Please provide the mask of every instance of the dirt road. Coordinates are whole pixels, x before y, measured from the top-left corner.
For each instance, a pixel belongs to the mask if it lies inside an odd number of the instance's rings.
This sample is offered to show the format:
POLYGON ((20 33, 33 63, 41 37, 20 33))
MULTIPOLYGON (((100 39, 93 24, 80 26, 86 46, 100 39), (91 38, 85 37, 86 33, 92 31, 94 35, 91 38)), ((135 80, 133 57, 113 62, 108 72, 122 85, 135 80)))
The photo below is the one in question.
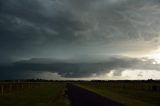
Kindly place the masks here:
POLYGON ((71 101, 71 106, 125 106, 121 104, 113 101, 101 96, 96 94, 92 92, 82 88, 74 85, 72 84, 68 84, 67 87, 68 91, 67 89, 67 93, 69 97, 69 98, 71 101))

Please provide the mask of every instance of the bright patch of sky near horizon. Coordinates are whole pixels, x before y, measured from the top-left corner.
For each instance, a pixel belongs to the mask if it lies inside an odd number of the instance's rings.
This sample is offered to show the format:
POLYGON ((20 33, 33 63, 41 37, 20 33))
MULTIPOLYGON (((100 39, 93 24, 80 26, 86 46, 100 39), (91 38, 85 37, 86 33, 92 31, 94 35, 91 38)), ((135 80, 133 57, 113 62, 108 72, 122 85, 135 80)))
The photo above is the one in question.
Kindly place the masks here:
POLYGON ((42 79, 53 80, 147 80, 149 79, 158 80, 160 75, 160 72, 155 70, 134 70, 126 69, 128 70, 124 70, 121 74, 122 75, 114 75, 114 71, 115 71, 117 70, 113 70, 108 73, 104 73, 103 75, 98 75, 94 74, 89 77, 79 78, 67 78, 63 77, 57 73, 47 72, 46 72, 35 74, 32 75, 36 78, 42 79))

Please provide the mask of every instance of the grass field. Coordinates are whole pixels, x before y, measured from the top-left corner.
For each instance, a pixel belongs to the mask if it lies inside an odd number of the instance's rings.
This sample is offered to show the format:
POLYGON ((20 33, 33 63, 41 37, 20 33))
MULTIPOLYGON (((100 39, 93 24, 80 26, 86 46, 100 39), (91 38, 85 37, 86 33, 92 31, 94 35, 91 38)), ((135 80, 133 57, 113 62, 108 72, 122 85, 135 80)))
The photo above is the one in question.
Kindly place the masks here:
MULTIPOLYGON (((80 87, 93 92, 106 98, 125 105, 130 106, 160 106, 160 82, 151 81, 147 82, 136 81, 130 82, 113 81, 109 82, 104 81, 100 82, 84 81, 60 81, 58 82, 44 82, 40 83, 34 82, 23 82, 17 83, 9 82, 0 83, 0 106, 70 106, 71 101, 65 92, 67 89, 67 83, 69 83, 80 87)), ((80 98, 80 102, 83 101, 84 98, 80 98)))
POLYGON ((53 83, 51 84, 43 84, 40 86, 35 87, 31 88, 27 88, 19 91, 16 91, 12 93, 4 93, 4 94, 0 96, 0 106, 66 106, 68 105, 68 101, 65 95, 64 96, 65 83, 53 83))
POLYGON ((160 104, 160 91, 152 91, 152 89, 151 84, 152 86, 155 85, 160 86, 159 84, 148 83, 148 84, 140 82, 141 83, 121 83, 122 86, 123 84, 123 87, 117 87, 120 86, 120 83, 119 82, 115 83, 112 83, 111 86, 107 86, 108 83, 99 82, 99 83, 88 82, 86 83, 87 82, 79 84, 77 85, 79 86, 89 90, 101 95, 118 102, 124 104, 128 106, 159 106, 160 104), (134 87, 132 86, 136 86, 135 89, 133 89, 134 87))

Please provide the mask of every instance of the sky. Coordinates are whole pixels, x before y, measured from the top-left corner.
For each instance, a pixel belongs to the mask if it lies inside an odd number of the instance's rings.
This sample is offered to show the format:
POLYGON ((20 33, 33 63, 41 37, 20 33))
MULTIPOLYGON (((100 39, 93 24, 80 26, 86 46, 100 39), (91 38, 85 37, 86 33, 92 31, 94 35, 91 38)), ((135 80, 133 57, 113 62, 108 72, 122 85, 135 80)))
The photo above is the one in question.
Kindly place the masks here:
POLYGON ((0 79, 35 79, 39 78, 43 79, 64 80, 80 80, 78 79, 87 80, 97 79, 104 80, 122 80, 127 79, 131 80, 138 79, 159 79, 160 73, 160 0, 1 0, 0 3, 0 79))

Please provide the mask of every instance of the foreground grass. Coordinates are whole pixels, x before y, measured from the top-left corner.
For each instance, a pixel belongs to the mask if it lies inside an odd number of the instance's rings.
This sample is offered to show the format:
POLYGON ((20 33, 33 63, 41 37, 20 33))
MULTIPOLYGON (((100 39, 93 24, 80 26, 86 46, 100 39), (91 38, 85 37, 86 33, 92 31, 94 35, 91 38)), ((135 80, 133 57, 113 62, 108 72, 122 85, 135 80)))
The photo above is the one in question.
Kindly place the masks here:
POLYGON ((82 87, 89 90, 101 95, 110 99, 118 102, 128 106, 159 106, 160 104, 160 92, 144 91, 139 91, 133 90, 127 89, 129 90, 125 89, 126 90, 122 89, 113 88, 103 87, 99 88, 99 86, 94 86, 96 85, 92 86, 91 84, 78 84, 78 86, 82 87))
POLYGON ((0 96, 0 106, 66 106, 68 105, 68 101, 64 94, 65 84, 63 83, 54 83, 52 84, 45 84, 41 86, 33 88, 26 89, 21 91, 19 91, 12 93, 5 94, 0 96))

